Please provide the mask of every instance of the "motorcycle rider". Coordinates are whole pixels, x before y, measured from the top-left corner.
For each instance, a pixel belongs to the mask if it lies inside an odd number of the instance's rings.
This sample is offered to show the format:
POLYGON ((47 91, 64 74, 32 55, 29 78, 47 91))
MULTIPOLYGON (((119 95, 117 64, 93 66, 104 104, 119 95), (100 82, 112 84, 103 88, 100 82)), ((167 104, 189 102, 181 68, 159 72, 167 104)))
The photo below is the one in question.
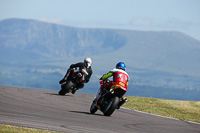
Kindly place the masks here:
POLYGON ((85 78, 85 81, 77 84, 77 88, 72 91, 72 93, 73 95, 76 91, 77 90, 84 87, 84 83, 88 83, 93 72, 92 73, 92 69, 91 66, 92 62, 91 58, 88 57, 84 59, 84 62, 80 62, 75 64, 71 64, 65 75, 63 79, 58 82, 61 84, 67 81, 68 78, 72 69, 74 68, 78 69, 77 68, 80 70, 85 69, 87 72, 87 74, 85 78))
MULTIPOLYGON (((122 62, 120 62, 116 64, 116 68, 113 69, 106 74, 105 74, 99 79, 105 80, 112 76, 113 76, 113 81, 109 82, 106 84, 106 88, 111 89, 116 87, 119 86, 126 92, 127 91, 127 87, 129 79, 129 75, 125 72, 126 65, 122 62)), ((97 105, 97 103, 101 97, 103 93, 103 89, 104 89, 101 85, 96 96, 96 97, 95 101, 97 105)), ((126 97, 125 99, 124 97, 123 100, 120 104, 122 105, 125 101, 127 101, 126 97)))

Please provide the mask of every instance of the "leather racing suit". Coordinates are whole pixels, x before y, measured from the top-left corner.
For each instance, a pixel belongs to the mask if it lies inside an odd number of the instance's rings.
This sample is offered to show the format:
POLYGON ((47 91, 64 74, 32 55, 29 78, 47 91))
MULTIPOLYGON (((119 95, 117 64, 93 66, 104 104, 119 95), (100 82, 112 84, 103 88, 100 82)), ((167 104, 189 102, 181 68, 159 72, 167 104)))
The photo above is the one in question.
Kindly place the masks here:
POLYGON ((88 83, 93 72, 92 73, 92 69, 91 66, 87 65, 86 63, 80 62, 75 64, 70 65, 70 66, 65 75, 63 79, 59 81, 61 82, 58 83, 62 84, 62 82, 65 82, 69 76, 72 69, 74 68, 78 68, 80 70, 85 69, 87 71, 88 75, 85 76, 85 82, 84 82, 77 84, 78 89, 79 88, 83 88, 84 87, 84 83, 88 83))
MULTIPOLYGON (((107 83, 106 86, 107 88, 111 89, 117 87, 121 86, 119 87, 122 88, 125 92, 127 91, 127 87, 129 79, 129 76, 124 70, 115 68, 113 69, 106 74, 105 74, 100 78, 103 80, 105 80, 110 77, 113 76, 113 81, 107 83)), ((102 88, 101 85, 96 96, 96 100, 97 102, 99 98, 100 98, 102 94, 102 88)))

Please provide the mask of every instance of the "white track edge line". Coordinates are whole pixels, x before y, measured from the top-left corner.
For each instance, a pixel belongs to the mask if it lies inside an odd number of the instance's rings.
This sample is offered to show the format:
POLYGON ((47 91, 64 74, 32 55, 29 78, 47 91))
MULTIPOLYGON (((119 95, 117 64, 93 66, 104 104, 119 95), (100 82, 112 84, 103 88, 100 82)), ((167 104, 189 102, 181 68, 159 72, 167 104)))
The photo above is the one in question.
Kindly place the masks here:
POLYGON ((140 111, 138 110, 134 110, 129 108, 123 107, 119 107, 126 110, 133 110, 133 111, 145 114, 149 114, 149 115, 161 117, 175 120, 189 122, 190 123, 199 124, 200 126, 200 123, 195 122, 191 121, 182 120, 175 118, 164 116, 154 114, 140 111))

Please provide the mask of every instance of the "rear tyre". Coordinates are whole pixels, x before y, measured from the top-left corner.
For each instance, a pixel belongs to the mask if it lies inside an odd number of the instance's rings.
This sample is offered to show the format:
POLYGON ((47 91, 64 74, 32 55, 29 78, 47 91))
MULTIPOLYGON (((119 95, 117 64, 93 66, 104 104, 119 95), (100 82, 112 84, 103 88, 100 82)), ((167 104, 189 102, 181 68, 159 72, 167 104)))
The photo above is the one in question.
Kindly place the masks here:
POLYGON ((119 100, 119 98, 117 97, 113 97, 110 101, 108 105, 106 107, 103 113, 104 113, 105 116, 110 116, 115 110, 118 106, 119 100))
POLYGON ((65 90, 61 89, 59 92, 59 95, 65 95, 67 92, 65 90))
POLYGON ((70 92, 70 89, 75 85, 71 82, 73 81, 67 81, 66 84, 62 85, 61 86, 61 90, 59 91, 59 95, 65 95, 65 94, 70 92))
POLYGON ((97 108, 95 102, 94 100, 90 108, 90 113, 93 114, 99 109, 97 108))

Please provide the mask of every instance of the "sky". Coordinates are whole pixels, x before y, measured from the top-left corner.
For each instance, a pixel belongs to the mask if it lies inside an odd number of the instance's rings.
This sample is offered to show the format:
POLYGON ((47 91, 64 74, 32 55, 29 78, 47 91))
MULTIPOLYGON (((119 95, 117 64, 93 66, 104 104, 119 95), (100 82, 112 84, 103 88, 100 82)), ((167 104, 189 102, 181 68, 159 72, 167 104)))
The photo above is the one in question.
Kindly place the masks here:
POLYGON ((110 28, 131 30, 154 31, 177 31, 182 32, 200 41, 200 0, 0 0, 0 20, 11 18, 15 18, 32 19, 54 23, 59 24, 84 28, 110 28))

